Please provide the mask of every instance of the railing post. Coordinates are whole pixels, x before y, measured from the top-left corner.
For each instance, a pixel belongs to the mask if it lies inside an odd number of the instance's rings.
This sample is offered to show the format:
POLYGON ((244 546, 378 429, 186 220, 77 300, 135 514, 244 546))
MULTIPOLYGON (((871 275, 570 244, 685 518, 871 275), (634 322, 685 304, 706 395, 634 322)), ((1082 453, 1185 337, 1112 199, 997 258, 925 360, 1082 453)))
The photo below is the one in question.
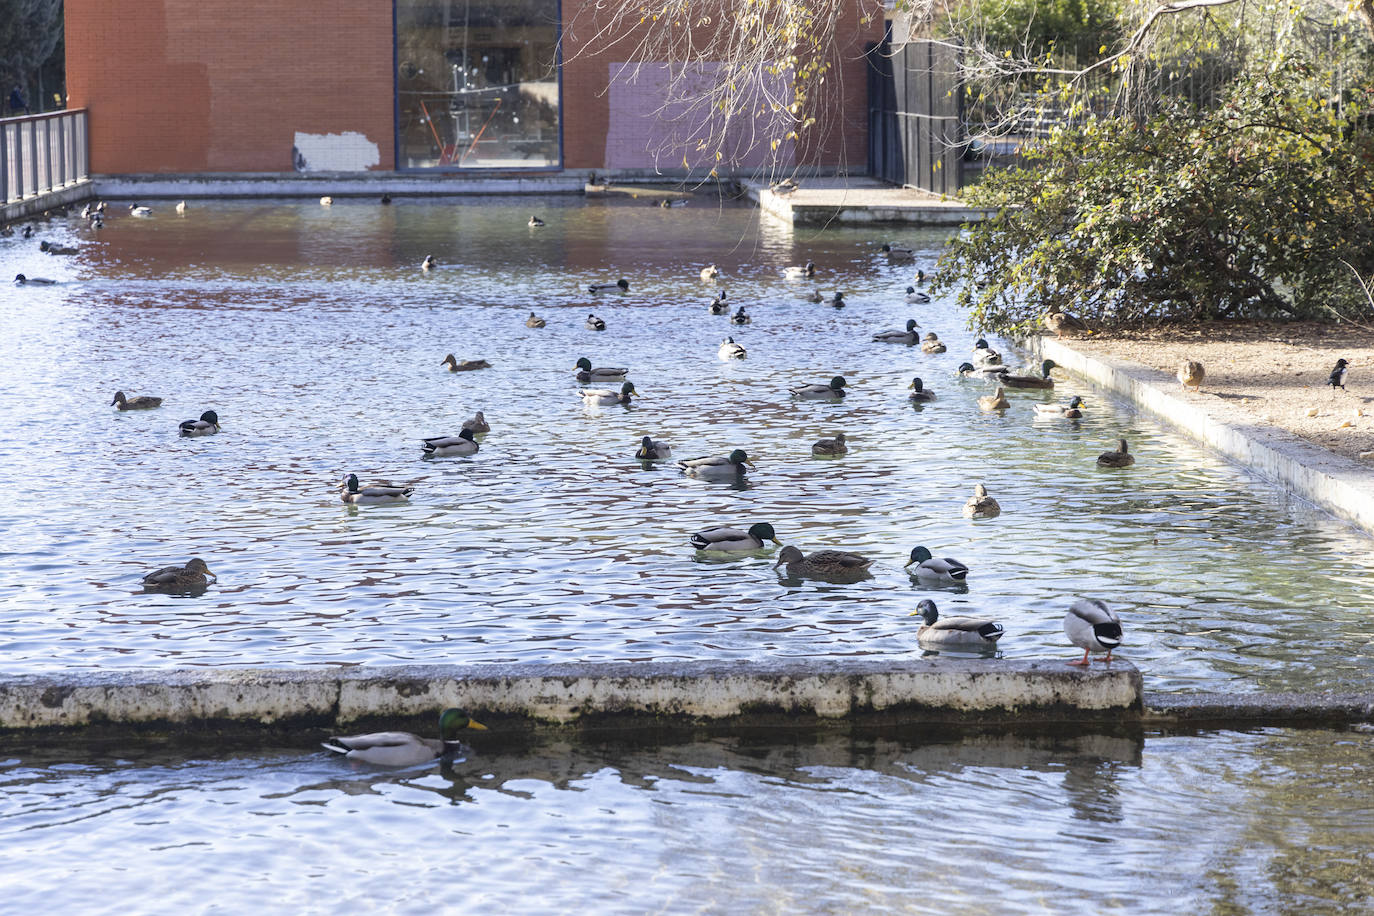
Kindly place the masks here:
POLYGON ((65 187, 67 183, 68 152, 66 138, 66 123, 69 116, 65 114, 56 119, 58 138, 57 146, 58 150, 58 176, 59 186, 65 187))
POLYGON ((29 122, 30 132, 30 171, 33 188, 33 195, 37 196, 39 192, 38 143, 37 130, 37 126, 36 122, 29 122))
POLYGON ((46 183, 43 192, 51 191, 54 187, 53 178, 53 155, 51 133, 52 119, 48 119, 43 122, 44 132, 44 161, 46 176, 46 183))
POLYGON ((0 123, 0 205, 8 203, 10 199, 9 186, 9 157, 8 153, 9 141, 9 125, 0 123))

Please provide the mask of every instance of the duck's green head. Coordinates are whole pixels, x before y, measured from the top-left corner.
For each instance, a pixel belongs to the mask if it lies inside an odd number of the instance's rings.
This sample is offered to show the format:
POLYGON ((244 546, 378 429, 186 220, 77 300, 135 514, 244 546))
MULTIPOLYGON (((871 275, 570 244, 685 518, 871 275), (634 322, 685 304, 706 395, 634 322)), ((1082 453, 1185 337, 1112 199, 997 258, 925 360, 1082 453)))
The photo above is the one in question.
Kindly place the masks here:
POLYGON ((459 432, 459 438, 461 438, 470 441, 475 441, 473 431, 465 428, 459 432))
POLYGON ((1074 409, 1084 406, 1084 402, 1081 396, 1074 396, 1069 403, 1069 408, 1074 409))
POLYGON ((351 473, 345 477, 344 485, 349 493, 355 493, 359 492, 359 480, 356 474, 351 473))
POLYGON ((1043 377, 1048 378, 1050 377, 1050 371, 1059 365, 1050 359, 1045 359, 1042 363, 1042 373, 1043 377))
POLYGON ((916 546, 911 552, 909 562, 904 565, 908 567, 914 564, 918 564, 933 558, 930 551, 923 546, 916 546))
POLYGON ((975 342, 975 349, 988 349, 989 345, 986 339, 980 338, 975 342))
POLYGON ((201 415, 200 420, 216 426, 219 426, 217 413, 212 410, 207 410, 201 415))
POLYGON ((974 372, 974 366, 968 362, 962 362, 958 368, 958 374, 962 375, 974 372))
POLYGON ((909 295, 916 293, 915 287, 909 285, 906 289, 906 293, 909 295))
POLYGON ((780 541, 777 539, 775 531, 772 525, 768 523, 755 523, 748 529, 748 533, 761 541, 770 541, 779 546, 782 546, 780 541))
POLYGON ((485 726, 470 718, 464 710, 457 708, 447 708, 440 713, 439 724, 439 732, 441 740, 449 743, 456 742, 458 733, 465 729, 482 730, 488 730, 485 726))
POLYGON ((637 395, 638 394, 633 383, 627 380, 622 386, 621 393, 624 396, 629 396, 633 394, 637 395))
POLYGON ((646 452, 652 449, 653 445, 651 437, 646 435, 641 439, 641 449, 646 452))
POLYGON ((915 319, 908 319, 906 323, 906 329, 908 333, 912 331, 919 326, 915 319))
POLYGON ((616 286, 625 291, 629 291, 629 283, 627 279, 622 278, 617 281, 616 286))
POLYGON ((574 368, 590 372, 593 369, 592 364, 589 359, 584 357, 578 359, 574 368))
POLYGON ((846 381, 843 376, 834 376, 828 385, 833 391, 840 391, 846 387, 846 381))
POLYGON ((785 564, 804 561, 804 555, 799 549, 794 546, 784 546, 778 555, 777 561, 775 564, 775 568, 779 567, 785 564))
POLYGON ((908 388, 920 393, 923 389, 923 382, 921 378, 915 376, 908 388))
POLYGON ((924 271, 918 269, 916 272, 916 278, 918 283, 923 283, 926 278, 924 271))
POLYGON ((754 468, 753 462, 748 459, 746 452, 742 449, 734 449, 727 457, 731 464, 737 465, 746 464, 754 468))
POLYGON ((918 603, 916 610, 909 616, 921 616, 927 625, 933 625, 938 619, 938 610, 934 602, 929 599, 924 599, 918 603))

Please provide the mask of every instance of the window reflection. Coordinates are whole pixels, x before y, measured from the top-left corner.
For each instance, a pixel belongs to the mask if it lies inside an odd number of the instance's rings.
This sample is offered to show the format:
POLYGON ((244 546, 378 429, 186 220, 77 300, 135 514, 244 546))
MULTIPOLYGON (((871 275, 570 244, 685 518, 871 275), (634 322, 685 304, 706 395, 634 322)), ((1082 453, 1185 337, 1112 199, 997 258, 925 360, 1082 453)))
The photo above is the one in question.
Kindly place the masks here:
POLYGON ((559 165, 559 89, 556 59, 558 28, 558 0, 397 0, 397 31, 399 146, 399 168, 535 168, 559 165))

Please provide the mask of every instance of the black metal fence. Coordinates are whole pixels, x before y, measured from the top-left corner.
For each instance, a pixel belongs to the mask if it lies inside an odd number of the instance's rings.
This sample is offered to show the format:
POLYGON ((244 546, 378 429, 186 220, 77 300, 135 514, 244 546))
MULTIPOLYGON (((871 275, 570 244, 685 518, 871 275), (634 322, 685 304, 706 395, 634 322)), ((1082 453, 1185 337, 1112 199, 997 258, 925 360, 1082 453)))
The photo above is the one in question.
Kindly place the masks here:
POLYGON ((87 112, 84 108, 0 120, 0 205, 33 197, 69 186, 89 177, 87 112))
POLYGON ((962 93, 957 84, 959 58, 958 49, 937 42, 922 41, 893 45, 885 41, 868 49, 869 149, 868 174, 893 183, 943 194, 956 194, 962 184, 962 157, 966 142, 962 119, 962 93))

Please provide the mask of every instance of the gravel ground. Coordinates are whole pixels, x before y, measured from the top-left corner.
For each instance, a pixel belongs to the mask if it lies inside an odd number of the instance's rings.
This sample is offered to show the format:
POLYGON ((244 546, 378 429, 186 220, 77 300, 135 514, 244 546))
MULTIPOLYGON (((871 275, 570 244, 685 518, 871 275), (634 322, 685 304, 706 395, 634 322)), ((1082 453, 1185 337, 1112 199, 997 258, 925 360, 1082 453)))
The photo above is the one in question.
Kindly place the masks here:
POLYGON ((1338 454, 1374 464, 1374 329, 1325 323, 1226 322, 1195 327, 1103 332, 1066 341, 1079 352, 1175 373, 1185 360, 1200 360, 1206 371, 1200 394, 1187 393, 1185 397, 1203 399, 1214 416, 1236 425, 1266 423, 1286 430, 1338 454), (1350 362, 1345 392, 1329 387, 1326 380, 1339 357, 1350 362))

